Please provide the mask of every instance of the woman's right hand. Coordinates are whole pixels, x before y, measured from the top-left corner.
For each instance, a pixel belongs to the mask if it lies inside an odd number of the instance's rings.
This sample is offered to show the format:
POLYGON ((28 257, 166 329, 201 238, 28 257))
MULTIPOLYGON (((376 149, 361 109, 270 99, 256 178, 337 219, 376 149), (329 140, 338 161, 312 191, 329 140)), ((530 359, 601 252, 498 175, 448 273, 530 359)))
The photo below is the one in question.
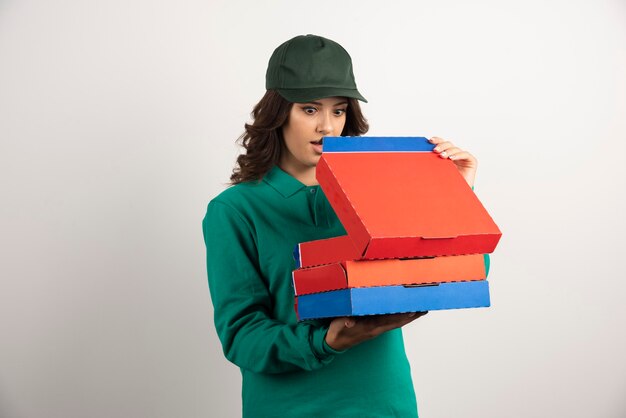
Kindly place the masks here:
POLYGON ((337 318, 331 321, 325 340, 328 345, 333 349, 339 351, 343 351, 364 341, 374 338, 387 331, 401 327, 428 313, 429 312, 418 312, 394 314, 380 315, 357 317, 345 317, 337 318))

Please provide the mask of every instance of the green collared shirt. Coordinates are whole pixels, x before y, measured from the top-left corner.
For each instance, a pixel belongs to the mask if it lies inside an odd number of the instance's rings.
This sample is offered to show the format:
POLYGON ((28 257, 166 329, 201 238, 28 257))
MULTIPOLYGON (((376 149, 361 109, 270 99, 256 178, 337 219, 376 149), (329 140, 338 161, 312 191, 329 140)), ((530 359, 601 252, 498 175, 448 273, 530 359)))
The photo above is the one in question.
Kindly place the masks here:
POLYGON ((394 330, 342 352, 333 351, 324 341, 329 321, 297 321, 294 309, 294 296, 291 277, 295 264, 292 254, 297 243, 342 235, 346 232, 319 186, 306 186, 276 166, 259 182, 246 182, 228 188, 210 202, 203 223, 204 236, 207 249, 207 268, 216 329, 226 357, 240 368, 242 373, 243 417, 417 417, 415 396, 401 330, 394 330))

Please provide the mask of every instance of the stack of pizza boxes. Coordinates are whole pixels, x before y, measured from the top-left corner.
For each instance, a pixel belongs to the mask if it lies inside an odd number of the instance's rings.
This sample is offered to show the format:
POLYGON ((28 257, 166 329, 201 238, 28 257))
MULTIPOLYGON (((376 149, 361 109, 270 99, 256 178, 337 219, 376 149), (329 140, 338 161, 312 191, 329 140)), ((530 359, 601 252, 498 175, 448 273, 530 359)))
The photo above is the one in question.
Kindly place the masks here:
POLYGON ((500 231, 452 161, 432 152, 434 146, 424 137, 324 137, 323 153, 316 169, 316 177, 348 235, 301 243, 295 248, 296 270, 292 273, 298 320, 336 317, 480 307, 490 306, 490 301, 484 254, 493 252, 501 236, 500 231))

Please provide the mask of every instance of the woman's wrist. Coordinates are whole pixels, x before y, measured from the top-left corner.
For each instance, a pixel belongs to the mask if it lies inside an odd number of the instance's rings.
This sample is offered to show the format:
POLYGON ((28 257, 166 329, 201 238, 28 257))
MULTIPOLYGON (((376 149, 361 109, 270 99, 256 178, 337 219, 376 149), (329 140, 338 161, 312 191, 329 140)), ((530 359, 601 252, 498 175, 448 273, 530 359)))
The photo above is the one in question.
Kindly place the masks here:
POLYGON ((347 347, 345 348, 339 347, 336 342, 330 343, 329 344, 328 334, 327 332, 324 342, 325 351, 329 354, 339 354, 343 352, 347 349, 347 347))
POLYGON ((332 349, 338 351, 345 351, 356 343, 347 338, 346 331, 355 326, 356 322, 354 318, 346 317, 342 317, 333 319, 330 324, 325 339, 326 344, 332 349))
POLYGON ((346 348, 341 347, 338 343, 337 341, 337 337, 336 333, 332 327, 329 327, 324 340, 325 344, 332 350, 337 351, 342 351, 346 348))

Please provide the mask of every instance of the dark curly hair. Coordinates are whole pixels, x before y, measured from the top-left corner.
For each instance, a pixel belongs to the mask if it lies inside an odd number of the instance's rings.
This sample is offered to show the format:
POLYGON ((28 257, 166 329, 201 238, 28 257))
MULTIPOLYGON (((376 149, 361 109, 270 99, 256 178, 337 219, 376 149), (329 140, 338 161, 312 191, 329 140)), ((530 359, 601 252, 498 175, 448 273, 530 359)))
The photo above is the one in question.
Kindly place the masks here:
MULTIPOLYGON (((259 181, 276 164, 280 161, 283 140, 281 128, 287 120, 293 104, 285 99, 276 90, 267 90, 264 96, 256 105, 251 113, 253 124, 245 124, 245 132, 236 140, 247 151, 237 157, 237 164, 230 178, 230 185, 248 181, 259 181)), ((348 98, 348 105, 346 113, 346 123, 340 136, 359 136, 365 134, 369 128, 368 122, 363 115, 357 99, 348 98)))

